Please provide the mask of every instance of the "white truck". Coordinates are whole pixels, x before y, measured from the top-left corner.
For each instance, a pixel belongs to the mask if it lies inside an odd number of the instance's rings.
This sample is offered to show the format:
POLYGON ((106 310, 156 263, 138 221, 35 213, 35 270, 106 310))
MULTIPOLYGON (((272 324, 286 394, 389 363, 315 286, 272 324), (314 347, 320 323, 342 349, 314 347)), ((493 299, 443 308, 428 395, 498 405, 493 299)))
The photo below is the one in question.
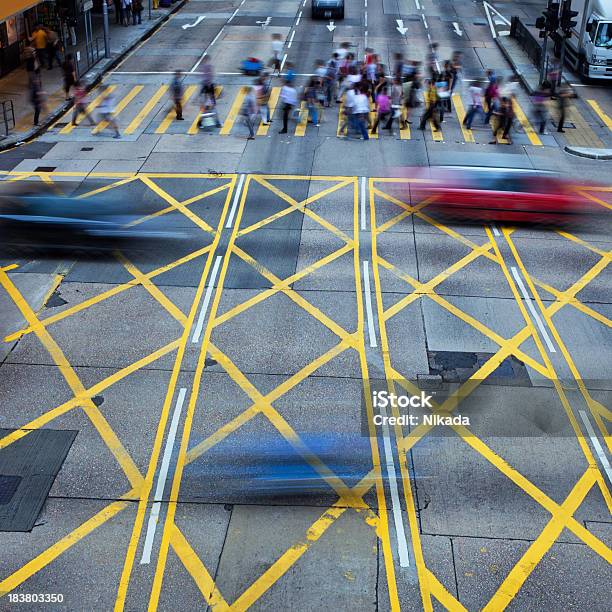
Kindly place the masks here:
MULTIPOLYGON (((579 74, 583 79, 607 79, 612 80, 612 0, 572 0, 572 10, 579 12, 575 19, 576 25, 571 32, 571 36, 566 39, 566 60, 579 74)), ((560 36, 556 34, 552 36, 555 42, 555 53, 559 55, 561 42, 560 36)))

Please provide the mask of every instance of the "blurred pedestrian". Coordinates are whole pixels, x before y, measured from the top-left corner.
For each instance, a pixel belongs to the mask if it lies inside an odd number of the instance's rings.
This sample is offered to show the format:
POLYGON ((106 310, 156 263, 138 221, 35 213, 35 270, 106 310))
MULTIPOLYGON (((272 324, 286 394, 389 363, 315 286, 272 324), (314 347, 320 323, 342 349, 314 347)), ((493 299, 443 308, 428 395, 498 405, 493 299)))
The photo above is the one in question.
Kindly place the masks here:
POLYGON ((132 0, 122 0, 122 8, 123 26, 129 26, 131 18, 132 8, 132 0))
POLYGON ((405 129, 407 125, 412 123, 411 120, 412 115, 416 109, 420 107, 422 103, 422 87, 420 75, 417 73, 411 81, 407 81, 403 86, 403 96, 404 116, 400 125, 401 129, 405 129))
POLYGON ((548 118, 548 113, 547 102, 550 96, 550 85, 546 80, 539 89, 535 93, 532 99, 533 112, 535 121, 539 128, 539 133, 543 135, 546 134, 546 126, 548 118))
POLYGON ((491 121, 492 139, 488 144, 498 144, 500 137, 503 138, 505 137, 508 121, 511 117, 511 104, 508 97, 504 97, 500 99, 495 99, 492 103, 491 121))
POLYGON ((254 140, 255 134, 254 126, 258 113, 256 96, 254 87, 249 87, 242 104, 241 113, 243 120, 249 131, 249 134, 246 140, 254 140))
POLYGON ((47 51, 48 36, 45 30, 41 24, 37 24, 33 30, 32 35, 29 39, 33 44, 33 46, 36 52, 36 56, 41 66, 44 62, 47 51))
POLYGON ((390 132, 392 129, 392 118, 393 120, 391 105, 391 100, 388 94, 388 89, 385 87, 377 94, 375 104, 376 114, 376 118, 372 127, 371 133, 376 135, 378 125, 381 121, 384 122, 384 128, 390 132))
POLYGON ((30 81, 36 73, 37 75, 40 71, 40 64, 39 60, 37 56, 35 47, 29 44, 24 48, 24 55, 26 70, 29 76, 30 81))
POLYGON ((211 97, 214 103, 216 104, 215 79, 215 73, 213 65, 211 64, 209 56, 205 55, 202 60, 200 71, 202 72, 201 93, 205 94, 211 97))
POLYGON ((470 103, 470 107, 463 120, 463 124, 467 129, 471 129, 474 117, 478 114, 484 117, 485 115, 482 104, 483 92, 482 86, 478 82, 474 82, 469 88, 470 103))
POLYGON ((138 25, 142 24, 142 17, 143 5, 142 0, 132 0, 132 13, 133 25, 138 25))
POLYGON ((66 56, 64 61, 62 65, 63 79, 63 86, 65 94, 65 99, 68 100, 70 99, 70 91, 72 87, 76 81, 76 69, 74 61, 72 54, 68 53, 66 56))
POLYGON ((311 77, 303 92, 303 98, 306 103, 310 119, 315 126, 315 127, 319 127, 319 106, 320 82, 317 77, 311 77))
POLYGON ((114 133, 114 138, 117 139, 121 137, 115 117, 116 105, 115 97, 111 88, 107 86, 104 97, 98 107, 99 117, 100 123, 106 122, 109 127, 113 129, 114 133))
POLYGON ((80 116, 83 115, 87 118, 90 125, 94 127, 95 123, 91 116, 87 112, 87 107, 89 103, 87 90, 85 86, 81 81, 77 80, 74 85, 74 104, 72 118, 72 125, 77 126, 80 116))
POLYGON ((514 110, 514 103, 512 97, 502 97, 502 111, 503 129, 502 138, 506 140, 509 146, 513 143, 511 135, 511 132, 514 122, 515 115, 514 110))
POLYGON ((60 55, 61 44, 57 33, 49 28, 45 28, 45 31, 47 39, 47 45, 46 49, 47 53, 48 70, 52 70, 54 62, 55 61, 59 67, 63 66, 60 55))
POLYGON ((365 84, 362 84, 360 88, 358 88, 356 92, 353 110, 353 114, 356 128, 364 140, 369 140, 369 136, 367 126, 369 122, 370 108, 370 100, 368 94, 368 90, 365 84))
POLYGON ((182 107, 184 91, 184 87, 182 81, 182 74, 180 70, 176 70, 170 87, 172 97, 176 115, 176 120, 183 121, 183 107, 182 107))
POLYGON ((276 33, 272 35, 272 57, 270 61, 270 65, 272 68, 272 76, 276 72, 280 77, 281 65, 281 57, 284 46, 280 34, 276 33))
POLYGON ((45 93, 42 87, 42 83, 39 74, 30 80, 30 100, 34 110, 33 124, 35 127, 39 126, 40 115, 44 107, 45 97, 45 93))
POLYGON ((437 95, 438 115, 438 122, 443 124, 445 112, 449 112, 450 102, 450 93, 448 87, 448 80, 446 80, 443 73, 441 73, 438 80, 435 85, 437 95))
POLYGON ((484 122, 489 124, 493 111, 494 101, 498 98, 499 92, 498 81, 495 72, 491 70, 487 70, 487 75, 488 83, 484 92, 484 97, 486 108, 486 112, 484 122))
POLYGON ((395 76, 389 94, 391 105, 391 110, 390 117, 388 121, 389 128, 392 132, 393 127, 393 123, 397 118, 401 130, 402 128, 402 98, 403 92, 400 78, 395 76))
POLYGON ((292 83, 285 81, 280 93, 280 98, 282 105, 283 128, 278 132, 285 135, 288 131, 288 123, 289 117, 295 107, 296 108, 298 100, 296 90, 292 83))
POLYGON ((566 85, 562 85, 557 90, 556 102, 559 115, 557 132, 564 133, 564 126, 566 119, 568 110, 570 106, 570 99, 575 96, 570 88, 566 85))
POLYGON ((354 121, 355 91, 354 87, 351 84, 346 91, 343 105, 341 108, 341 122, 338 131, 338 137, 344 137, 344 131, 347 130, 347 136, 350 136, 352 130, 357 130, 354 121))
POLYGON ((463 67, 462 63, 463 59, 463 52, 455 51, 451 59, 451 71, 452 79, 450 87, 451 96, 454 92, 458 85, 461 86, 463 82, 463 67))
POLYGON ((326 70, 323 82, 323 86, 326 100, 325 106, 330 107, 333 99, 335 99, 339 74, 339 57, 337 53, 334 53, 326 65, 326 70))
POLYGON ((425 111, 421 118, 419 129, 423 131, 428 120, 432 123, 434 131, 440 131, 440 126, 438 118, 439 107, 438 94, 434 82, 429 78, 425 83, 424 102, 425 100, 425 111))
POLYGON ((123 24, 123 11, 122 0, 114 0, 115 20, 115 24, 119 25, 123 24))
POLYGON ((430 51, 427 56, 427 65, 429 73, 430 79, 435 82, 435 78, 440 69, 438 55, 438 48, 439 46, 437 42, 433 42, 430 46, 430 51))
POLYGON ((269 110, 270 89, 267 77, 264 75, 257 79, 255 90, 257 103, 261 117, 262 124, 267 125, 271 122, 270 109, 269 110))

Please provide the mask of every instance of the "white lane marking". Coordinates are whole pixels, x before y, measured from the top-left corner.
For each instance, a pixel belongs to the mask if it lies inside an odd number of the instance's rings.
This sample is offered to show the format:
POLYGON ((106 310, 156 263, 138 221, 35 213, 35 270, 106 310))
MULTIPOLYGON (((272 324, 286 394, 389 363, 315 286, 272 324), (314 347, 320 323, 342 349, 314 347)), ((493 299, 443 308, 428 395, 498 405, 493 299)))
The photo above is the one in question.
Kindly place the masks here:
POLYGON ((229 24, 232 21, 238 12, 239 11, 239 7, 238 9, 237 7, 229 19, 228 22, 229 24))
POLYGON ((391 449, 389 429, 387 422, 387 417, 386 408, 380 407, 380 413, 383 418, 382 431, 383 429, 383 444, 385 455, 385 463, 389 480, 389 486, 391 494, 393 514, 397 540, 400 565, 402 567, 409 567, 410 563, 408 548, 399 498, 397 479, 392 449, 391 449))
POLYGON ((593 446, 602 464, 610 482, 612 482, 612 470, 609 462, 604 450, 597 437, 590 421, 585 411, 583 410, 579 410, 580 414, 593 446))
POLYGON ((426 18, 424 14, 421 14, 422 20, 425 28, 428 29, 428 24, 426 18))
POLYGON ((547 345, 549 352, 556 353, 556 350, 546 330, 540 317, 537 312, 527 291, 522 279, 517 271, 516 267, 512 266, 511 269, 513 276, 521 291, 529 309, 547 345))
MULTIPOLYGON (((490 4, 484 0, 483 4, 485 8, 497 15, 500 20, 504 23, 509 26, 511 25, 511 22, 494 7, 490 4)), ((496 21, 497 24, 500 21, 496 21)))
POLYGON ((294 39, 296 31, 294 30, 291 35, 289 43, 289 45, 291 45, 294 39))
POLYGON ((198 343, 201 337, 207 312, 219 267, 222 259, 222 255, 217 255, 209 281, 202 306, 194 333, 192 339, 192 343, 198 343))
POLYGON ((302 16, 302 11, 300 11, 298 15, 298 17, 295 25, 297 26, 295 27, 299 26, 302 16))
POLYGON ((366 308, 369 342, 370 348, 377 348, 377 339, 374 324, 371 294, 369 271, 369 262, 365 259, 363 262, 364 286, 365 302, 366 308))
POLYGON ((304 0, 302 6, 303 7, 307 6, 306 5, 307 0, 304 0))
POLYGON ((195 22, 191 24, 184 24, 182 27, 183 31, 184 30, 196 27, 200 23, 207 17, 200 15, 202 16, 198 16, 195 22))
POLYGON ((367 11, 364 15, 365 23, 365 27, 368 27, 368 15, 367 11))
POLYGON ((216 42, 223 32, 225 26, 221 28, 221 29, 210 44, 208 46, 202 55, 194 65, 188 73, 194 73, 208 53, 211 48, 216 42))
POLYGON ((181 388, 178 395, 170 427, 154 496, 154 501, 148 523, 146 535, 140 564, 149 564, 151 560, 151 553, 157 527, 165 486, 167 479, 170 462, 174 446, 181 413, 187 390, 186 388, 181 388))
POLYGON ((453 22, 453 25, 455 33, 459 36, 463 36, 463 32, 460 27, 458 22, 453 22))
POLYGON ((365 46, 367 49, 368 45, 368 32, 366 29, 365 34, 365 46))
POLYGON ((366 177, 361 177, 361 199, 360 197, 361 205, 360 216, 361 222, 360 226, 362 231, 364 231, 367 229, 366 220, 366 177))
POLYGON ((415 0, 415 5, 418 10, 421 10, 421 6, 419 2, 419 0, 415 0))
POLYGON ((489 10, 489 6, 487 2, 483 2, 483 8, 484 6, 486 16, 489 24, 493 39, 497 39, 497 35, 493 23, 490 11, 489 10))
POLYGON ((501 234, 497 228, 496 225, 492 225, 492 230, 495 236, 499 237, 501 234))
POLYGON ((240 175, 238 184, 230 212, 225 227, 226 229, 232 227, 233 221, 241 194, 245 179, 245 174, 240 175))
POLYGON ((281 63, 280 70, 283 70, 285 63, 287 59, 287 53, 285 53, 281 63))

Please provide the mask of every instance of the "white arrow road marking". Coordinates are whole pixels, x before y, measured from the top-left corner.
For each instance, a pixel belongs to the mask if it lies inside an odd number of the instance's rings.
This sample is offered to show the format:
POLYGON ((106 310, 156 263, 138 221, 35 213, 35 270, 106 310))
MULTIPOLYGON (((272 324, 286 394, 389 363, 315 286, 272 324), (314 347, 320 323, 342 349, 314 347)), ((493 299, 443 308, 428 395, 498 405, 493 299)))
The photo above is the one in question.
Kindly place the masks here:
POLYGON ((402 19, 398 19, 396 20, 397 24, 397 28, 396 28, 398 31, 402 36, 406 33, 408 28, 404 27, 404 23, 402 19))
POLYGON ((205 16, 199 16, 194 23, 190 24, 186 24, 182 26, 183 31, 184 30, 195 27, 205 19, 205 16))
POLYGON ((330 21, 330 23, 326 26, 327 28, 330 32, 334 31, 336 27, 334 23, 334 21, 330 21))
POLYGON ((263 29, 264 28, 266 27, 270 24, 271 20, 271 16, 267 17, 265 21, 256 21, 256 24, 261 25, 263 29))
POLYGON ((462 30, 460 29, 459 24, 458 22, 453 22, 453 24, 454 30, 457 35, 462 36, 463 34, 462 30))

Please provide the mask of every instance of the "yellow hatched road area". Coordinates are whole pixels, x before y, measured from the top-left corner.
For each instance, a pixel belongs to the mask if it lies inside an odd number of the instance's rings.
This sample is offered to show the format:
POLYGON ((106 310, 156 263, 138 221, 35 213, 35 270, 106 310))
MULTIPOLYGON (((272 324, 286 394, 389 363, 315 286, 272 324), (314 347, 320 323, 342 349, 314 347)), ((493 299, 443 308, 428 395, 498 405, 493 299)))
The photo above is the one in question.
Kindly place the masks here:
MULTIPOLYGON (((215 567, 208 567, 176 519, 176 503, 169 503, 147 609, 157 610, 168 573, 170 549, 185 568, 202 595, 202 607, 243 610, 262 603, 261 598, 291 571, 299 571, 298 561, 321 542, 341 516, 354 512, 381 543, 390 610, 401 609, 391 541, 377 436, 370 436, 372 469, 357 485, 349 486, 306 446, 295 426, 281 414, 277 401, 325 365, 347 351, 357 355, 365 398, 371 398, 370 375, 366 359, 359 221, 359 178, 268 175, 246 175, 226 250, 220 252, 220 239, 237 192, 238 175, 147 173, 91 174, 87 177, 108 182, 79 196, 85 200, 106 191, 137 185, 159 198, 164 205, 134 224, 171 214, 185 215, 212 242, 155 270, 144 273, 122 253, 117 254, 118 263, 132 278, 53 315, 34 311, 7 272, 19 268, 16 262, 0 269, 0 285, 22 314, 26 327, 4 339, 9 342, 33 334, 47 351, 70 389, 72 398, 45 411, 0 440, 0 450, 72 411, 82 410, 103 441, 125 477, 125 495, 107 504, 8 575, 0 576, 0 597, 26 584, 40 570, 53 571, 56 560, 98 530, 137 502, 137 511, 127 523, 127 546, 116 588, 115 610, 129 609, 129 587, 133 579, 136 550, 141 538, 182 362, 213 261, 219 254, 223 259, 192 384, 172 485, 171 500, 178 501, 184 470, 255 417, 266 419, 284 440, 315 470, 337 498, 285 551, 232 602, 218 587, 215 567), (181 328, 175 339, 87 388, 54 337, 54 325, 61 321, 78 323, 78 315, 99 304, 140 287, 181 328), (280 293, 290 300, 293 306, 327 328, 335 337, 335 344, 272 390, 261 391, 213 339, 213 333, 239 315, 280 293), (174 363, 146 470, 141 471, 129 450, 129 445, 112 427, 92 398, 167 355, 174 355, 174 363), (273 222, 297 211, 323 231, 338 240, 341 246, 286 278, 280 278, 254 258, 239 239, 269 227, 273 222), (251 401, 248 407, 197 444, 189 443, 207 356, 215 360, 251 401), (354 329, 346 329, 294 289, 294 284, 346 255, 351 256, 357 316, 354 329), (219 306, 231 259, 237 259, 267 280, 271 286, 220 314, 219 306), (154 281, 159 276, 198 258, 205 263, 190 310, 181 309, 154 281), (283 202, 283 209, 259 221, 243 225, 244 213, 257 189, 283 202), (332 224, 327 215, 339 193, 352 204, 350 229, 332 224), (219 218, 214 224, 192 210, 196 204, 217 196, 223 199, 219 218), (169 178, 197 185, 194 195, 180 201, 163 186, 169 178), (290 194, 289 185, 297 181, 318 186, 313 194, 298 200, 290 194), (374 508, 365 501, 366 494, 374 491, 378 507, 374 508)), ((565 410, 569 402, 526 310, 498 245, 499 239, 487 227, 483 241, 464 235, 427 215, 428 202, 399 197, 390 187, 410 184, 410 180, 369 178, 368 183, 372 269, 385 375, 390 392, 398 385, 408 391, 416 390, 399 372, 389 338, 389 321, 410 304, 429 299, 497 345, 498 349, 460 389, 434 411, 446 415, 493 373, 501 361, 512 354, 551 382, 565 410), (435 291, 440 284, 481 257, 495 264, 506 278, 526 325, 514 336, 506 339, 435 291), (420 281, 382 255, 379 246, 388 231, 413 216, 468 248, 468 253, 427 282, 420 281), (405 283, 405 296, 391 306, 383 304, 383 270, 405 283), (539 358, 528 355, 520 346, 531 338, 538 348, 539 358), (381 203, 395 208, 397 213, 379 224, 381 203)), ((464 443, 551 515, 549 522, 499 585, 485 609, 498 611, 509 605, 565 528, 570 531, 595 554, 612 563, 611 549, 573 516, 589 492, 597 487, 611 510, 612 502, 606 481, 583 439, 577 438, 588 466, 565 499, 558 503, 465 426, 451 426, 464 443)), ((423 609, 433 610, 437 602, 449 610, 465 608, 428 563, 426 545, 421 537, 408 470, 407 453, 432 431, 425 425, 408 432, 398 426, 393 431, 400 461, 402 488, 413 555, 416 564, 423 609)), ((569 288, 557 289, 527 273, 510 229, 502 229, 536 297, 538 287, 555 296, 548 305, 537 302, 579 386, 582 378, 554 323, 556 313, 570 307, 612 328, 612 321, 580 301, 576 295, 608 267, 612 255, 568 232, 559 233, 575 249, 588 249, 599 261, 569 288)), ((13 181, 86 178, 78 173, 2 172, 13 181)), ((612 415, 581 386, 580 390, 600 430, 604 433, 612 415)), ((588 186, 584 192, 608 210, 609 192, 588 186)), ((368 416, 374 415, 371 402, 366 401, 368 416)))

